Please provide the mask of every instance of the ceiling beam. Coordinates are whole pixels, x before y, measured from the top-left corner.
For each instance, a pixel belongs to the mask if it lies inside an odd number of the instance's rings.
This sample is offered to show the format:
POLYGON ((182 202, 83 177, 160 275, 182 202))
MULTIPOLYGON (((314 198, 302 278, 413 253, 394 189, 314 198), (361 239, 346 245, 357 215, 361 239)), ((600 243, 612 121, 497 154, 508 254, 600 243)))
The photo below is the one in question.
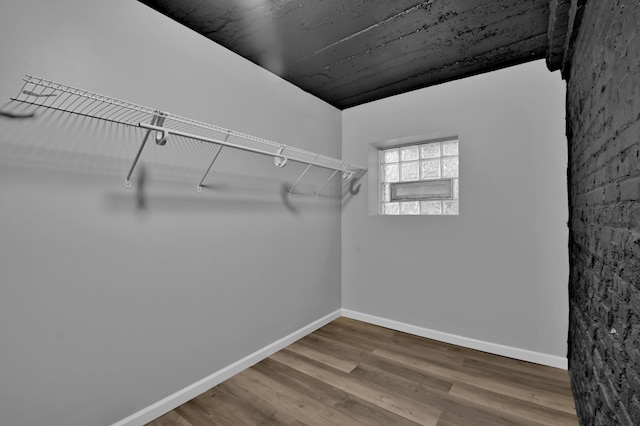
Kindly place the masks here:
POLYGON ((571 59, 575 46, 575 42, 578 35, 585 7, 588 0, 550 0, 550 6, 549 25, 547 35, 548 46, 546 58, 547 67, 552 71, 561 70, 564 79, 570 71, 571 59))

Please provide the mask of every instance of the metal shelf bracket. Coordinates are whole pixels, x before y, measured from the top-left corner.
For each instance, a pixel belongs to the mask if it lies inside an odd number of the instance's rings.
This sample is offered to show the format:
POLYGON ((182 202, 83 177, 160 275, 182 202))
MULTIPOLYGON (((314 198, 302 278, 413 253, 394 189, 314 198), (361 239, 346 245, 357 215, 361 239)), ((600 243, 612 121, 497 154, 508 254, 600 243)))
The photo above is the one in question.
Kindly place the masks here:
MULTIPOLYGON (((219 155, 221 152, 224 145, 220 145, 213 158, 209 166, 198 185, 197 186, 197 192, 202 192, 202 186, 205 179, 212 168, 219 155)), ((230 132, 226 134, 224 138, 224 143, 228 140, 230 133, 230 132)))
POLYGON ((315 163, 309 163, 306 168, 294 184, 289 190, 288 192, 288 196, 290 196, 291 195, 293 191, 303 178, 306 174, 311 168, 314 164, 315 163))
MULTIPOLYGON (((141 144, 139 148, 125 180, 125 188, 131 188, 131 178, 135 168, 139 160, 143 150, 151 133, 150 128, 146 132, 141 144)), ((154 115, 151 121, 152 124, 155 124, 159 122, 164 122, 164 117, 162 112, 158 111, 154 115)), ((162 136, 161 140, 165 140, 161 144, 158 139, 158 135, 156 135, 156 142, 158 145, 162 145, 166 144, 166 140, 168 136, 168 132, 162 132, 162 136)))

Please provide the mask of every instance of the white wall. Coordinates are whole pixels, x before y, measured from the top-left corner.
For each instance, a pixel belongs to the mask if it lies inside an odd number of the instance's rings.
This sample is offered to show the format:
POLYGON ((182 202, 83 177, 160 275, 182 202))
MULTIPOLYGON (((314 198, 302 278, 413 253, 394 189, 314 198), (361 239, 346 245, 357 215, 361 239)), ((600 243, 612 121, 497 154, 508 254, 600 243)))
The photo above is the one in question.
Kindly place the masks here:
MULTIPOLYGON (((184 169, 158 168, 147 185, 147 210, 135 210, 134 191, 124 189, 124 176, 143 133, 139 130, 124 130, 85 119, 63 118, 41 110, 37 121, 0 120, 0 424, 13 426, 56 425, 109 425, 204 377, 340 307, 340 204, 293 199, 294 213, 280 199, 281 184, 294 181, 302 167, 274 168, 267 157, 223 154, 208 181, 216 186, 198 195, 194 187, 213 154, 188 144, 170 142, 166 148, 177 154, 184 169)), ((340 154, 341 112, 133 0, 19 0, 0 2, 0 106, 11 108, 4 103, 20 89, 22 75, 29 73, 333 156, 340 154)), ((149 147, 142 160, 160 163, 170 161, 160 147, 149 147)))
MULTIPOLYGON (((562 357, 566 356, 568 259, 567 248, 566 139, 564 135, 564 85, 558 73, 549 73, 542 60, 444 84, 348 109, 343 112, 343 156, 351 161, 366 163, 369 144, 398 138, 460 136, 460 213, 458 217, 369 216, 366 197, 355 197, 342 212, 342 280, 343 308, 456 335, 562 357)), ((367 192, 367 182, 363 182, 363 191, 367 192)))

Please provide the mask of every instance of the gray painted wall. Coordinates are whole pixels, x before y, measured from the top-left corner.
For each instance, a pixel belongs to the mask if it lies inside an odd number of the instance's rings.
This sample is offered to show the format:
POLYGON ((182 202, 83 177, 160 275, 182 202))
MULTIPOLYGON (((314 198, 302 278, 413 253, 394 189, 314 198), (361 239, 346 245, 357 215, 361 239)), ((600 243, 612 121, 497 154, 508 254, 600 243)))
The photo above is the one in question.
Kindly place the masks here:
MULTIPOLYGON (((209 181, 213 185, 198 196, 193 188, 213 153, 185 142, 146 150, 142 157, 149 173, 146 210, 136 210, 135 192, 123 189, 124 176, 143 133, 80 119, 62 119, 45 111, 28 123, 0 119, 0 423, 12 425, 109 425, 206 376, 341 306, 341 259, 344 307, 441 331, 561 356, 566 352, 566 238, 565 147, 562 118, 564 89, 557 75, 549 74, 539 62, 438 86, 348 110, 344 114, 134 1, 25 0, 0 3, 0 100, 16 94, 26 72, 334 156, 340 156, 342 135, 345 159, 366 165, 369 143, 403 137, 460 135, 461 141, 461 216, 456 218, 368 217, 366 188, 346 205, 341 222, 338 202, 293 198, 293 212, 280 199, 281 184, 294 181, 302 168, 275 169, 266 158, 224 153, 209 181)), ((306 192, 324 180, 316 173, 300 188, 306 192)))
MULTIPOLYGON (((567 249, 566 139, 564 135, 564 85, 558 73, 548 73, 542 60, 526 64, 401 95, 343 111, 343 157, 353 162, 366 163, 370 143, 420 136, 427 138, 458 135, 460 139, 460 216, 454 217, 368 216, 367 197, 355 197, 342 212, 342 278, 343 308, 466 337, 564 357, 566 353, 568 260, 567 249)), ((368 191, 367 181, 362 183, 364 194, 368 191)))
MULTIPOLYGON (((42 111, 37 121, 0 121, 0 424, 15 426, 52 425, 109 425, 145 407, 333 311, 340 308, 340 203, 296 198, 291 201, 298 211, 292 213, 279 198, 282 183, 295 181, 303 166, 276 169, 267 157, 223 153, 209 181, 215 186, 198 195, 194 187, 213 154, 188 143, 169 143, 166 150, 153 146, 142 155, 149 171, 146 210, 136 210, 133 191, 124 189, 124 176, 143 133, 138 130, 125 130, 79 118, 61 118, 42 111)), ((132 0, 22 0, 0 3, 0 103, 17 94, 25 72, 334 156, 340 155, 341 112, 132 0)), ((303 191, 322 182, 320 174, 311 176, 303 191)))

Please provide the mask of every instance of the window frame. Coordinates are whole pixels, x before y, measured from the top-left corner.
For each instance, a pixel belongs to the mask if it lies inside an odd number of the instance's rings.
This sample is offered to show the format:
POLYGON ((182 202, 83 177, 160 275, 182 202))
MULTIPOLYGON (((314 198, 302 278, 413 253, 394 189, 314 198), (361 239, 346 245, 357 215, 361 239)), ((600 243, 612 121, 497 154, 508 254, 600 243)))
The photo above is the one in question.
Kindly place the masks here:
POLYGON ((454 191, 454 178, 442 178, 440 179, 424 180, 401 182, 393 182, 389 183, 390 187, 390 202, 417 201, 425 201, 445 199, 453 199, 454 191), (422 197, 418 196, 414 198, 400 198, 397 193, 398 186, 400 187, 439 186, 437 185, 448 186, 448 189, 450 198, 436 196, 424 196, 422 197))
POLYGON ((404 142, 375 144, 377 164, 376 165, 377 173, 375 185, 376 189, 376 209, 378 215, 387 216, 459 216, 460 200, 459 192, 460 174, 460 139, 457 135, 437 138, 413 138, 404 142), (441 182, 450 181, 450 193, 443 197, 420 197, 400 199, 392 193, 400 186, 409 187, 413 185, 418 186, 430 183, 441 182), (424 161, 430 159, 439 160, 439 177, 424 180, 422 165, 424 161), (418 180, 402 180, 402 164, 417 162, 418 170, 418 180), (443 177, 444 171, 444 160, 448 158, 457 158, 458 164, 458 171, 457 176, 443 177), (432 214, 423 212, 424 205, 420 203, 427 201, 440 201, 440 213, 432 214), (385 166, 398 164, 398 176, 396 181, 385 181, 385 166), (422 145, 439 144, 439 155, 435 157, 423 157, 422 145), (456 154, 444 154, 442 144, 447 142, 457 142, 458 149, 456 154), (415 146, 418 150, 417 158, 403 159, 402 149, 415 146), (400 203, 413 203, 418 202, 418 213, 402 213, 403 205, 400 203), (445 213, 445 201, 457 201, 457 213, 445 213), (397 150, 397 161, 385 161, 385 152, 397 150), (385 203, 397 203, 397 213, 385 213, 385 203), (385 192, 385 185, 389 185, 389 198, 385 192), (456 179, 458 186, 454 188, 456 179), (384 201, 388 197, 390 201, 384 201))

